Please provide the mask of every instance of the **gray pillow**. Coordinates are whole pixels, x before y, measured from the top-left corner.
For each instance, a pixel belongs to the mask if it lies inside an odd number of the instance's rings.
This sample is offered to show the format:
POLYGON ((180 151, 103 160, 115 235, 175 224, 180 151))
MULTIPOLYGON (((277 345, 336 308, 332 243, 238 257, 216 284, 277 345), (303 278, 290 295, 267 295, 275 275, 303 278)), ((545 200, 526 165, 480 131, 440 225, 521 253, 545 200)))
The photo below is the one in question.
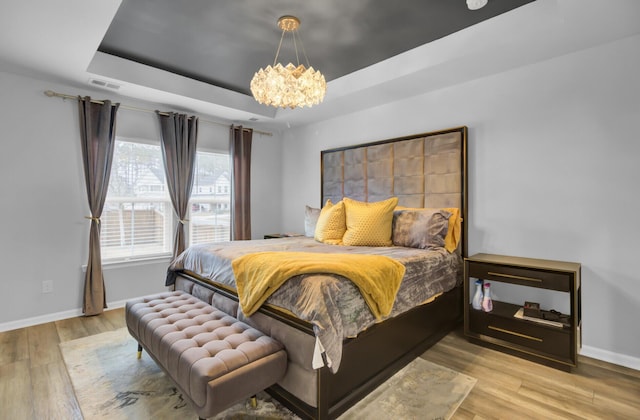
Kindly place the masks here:
POLYGON ((394 211, 392 230, 392 240, 394 245, 399 246, 426 249, 434 247, 444 247, 444 239, 448 230, 448 220, 451 215, 449 212, 439 209, 426 209, 422 210, 400 210, 394 211))
POLYGON ((305 227, 305 236, 310 237, 314 237, 316 226, 321 209, 317 208, 313 208, 307 205, 306 204, 305 211, 305 217, 304 221, 305 227))

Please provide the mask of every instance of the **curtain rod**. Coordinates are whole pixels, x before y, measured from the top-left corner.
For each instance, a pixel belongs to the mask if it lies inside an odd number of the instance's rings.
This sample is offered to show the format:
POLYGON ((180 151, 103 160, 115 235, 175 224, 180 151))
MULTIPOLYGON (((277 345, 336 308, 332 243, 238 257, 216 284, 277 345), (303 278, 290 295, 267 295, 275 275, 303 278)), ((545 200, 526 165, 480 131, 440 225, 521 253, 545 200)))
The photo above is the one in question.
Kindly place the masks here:
MULTIPOLYGON (((43 93, 49 97, 57 97, 65 99, 70 99, 77 100, 78 96, 60 93, 51 90, 47 90, 43 93)), ((120 108, 136 111, 148 113, 155 113, 154 110, 144 108, 121 104, 120 108)), ((229 125, 215 121, 200 118, 199 120, 206 123, 214 124, 229 127, 229 125)), ((270 136, 274 135, 272 133, 254 129, 253 132, 263 135, 270 136)), ((104 104, 104 101, 92 99, 91 100, 92 103, 104 104)), ((170 114, 166 112, 159 112, 159 114, 165 116, 170 114)), ((242 129, 246 131, 250 131, 247 127, 242 129)))

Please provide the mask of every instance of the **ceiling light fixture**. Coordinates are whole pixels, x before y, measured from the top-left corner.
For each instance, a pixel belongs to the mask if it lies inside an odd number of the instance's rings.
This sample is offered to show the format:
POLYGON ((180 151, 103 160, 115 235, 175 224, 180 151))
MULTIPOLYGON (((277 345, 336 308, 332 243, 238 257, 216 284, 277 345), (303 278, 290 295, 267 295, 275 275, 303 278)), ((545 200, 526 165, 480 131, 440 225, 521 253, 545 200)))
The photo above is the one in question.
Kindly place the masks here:
POLYGON ((487 4, 488 0, 466 0, 467 5, 470 10, 477 10, 483 7, 487 4))
POLYGON ((310 65, 297 31, 300 25, 300 20, 293 16, 283 16, 278 19, 277 25, 283 31, 273 65, 257 71, 251 81, 250 88, 254 97, 259 103, 276 107, 291 108, 310 106, 320 103, 324 98, 326 90, 326 82, 322 73, 313 69, 310 65), (277 62, 284 37, 286 32, 291 32, 298 66, 290 63, 285 66, 277 62), (299 41, 308 68, 299 62, 297 43, 299 41))

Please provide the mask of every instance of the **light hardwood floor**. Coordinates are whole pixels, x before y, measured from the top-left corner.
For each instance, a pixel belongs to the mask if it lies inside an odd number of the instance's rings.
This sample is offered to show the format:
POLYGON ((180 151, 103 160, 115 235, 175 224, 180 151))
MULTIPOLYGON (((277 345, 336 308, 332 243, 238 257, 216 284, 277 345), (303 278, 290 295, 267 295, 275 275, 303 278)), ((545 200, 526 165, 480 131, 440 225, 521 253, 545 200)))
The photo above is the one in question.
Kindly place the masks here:
MULTIPOLYGON (((476 378, 478 382, 455 414, 453 419, 520 419, 524 418, 551 419, 557 418, 640 419, 640 372, 585 357, 579 358, 579 367, 571 374, 468 343, 458 328, 421 356, 423 358, 476 378)), ((0 419, 20 420, 25 419, 83 419, 57 343, 125 327, 123 309, 115 309, 98 316, 74 318, 6 332, 0 333, 0 419)))

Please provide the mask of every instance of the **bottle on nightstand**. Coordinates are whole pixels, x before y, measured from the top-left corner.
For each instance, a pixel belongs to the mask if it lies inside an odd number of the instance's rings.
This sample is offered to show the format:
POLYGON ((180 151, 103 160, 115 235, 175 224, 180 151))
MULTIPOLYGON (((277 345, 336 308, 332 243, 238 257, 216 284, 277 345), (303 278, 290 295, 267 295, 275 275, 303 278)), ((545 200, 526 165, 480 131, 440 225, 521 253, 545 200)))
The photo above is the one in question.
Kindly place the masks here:
POLYGON ((472 301, 472 307, 477 310, 482 310, 483 293, 482 288, 483 290, 483 280, 479 279, 475 281, 476 290, 472 301))
POLYGON ((488 283, 484 283, 484 294, 482 302, 482 307, 483 311, 487 312, 491 312, 493 309, 493 305, 491 297, 490 288, 490 283, 486 282, 488 283))

